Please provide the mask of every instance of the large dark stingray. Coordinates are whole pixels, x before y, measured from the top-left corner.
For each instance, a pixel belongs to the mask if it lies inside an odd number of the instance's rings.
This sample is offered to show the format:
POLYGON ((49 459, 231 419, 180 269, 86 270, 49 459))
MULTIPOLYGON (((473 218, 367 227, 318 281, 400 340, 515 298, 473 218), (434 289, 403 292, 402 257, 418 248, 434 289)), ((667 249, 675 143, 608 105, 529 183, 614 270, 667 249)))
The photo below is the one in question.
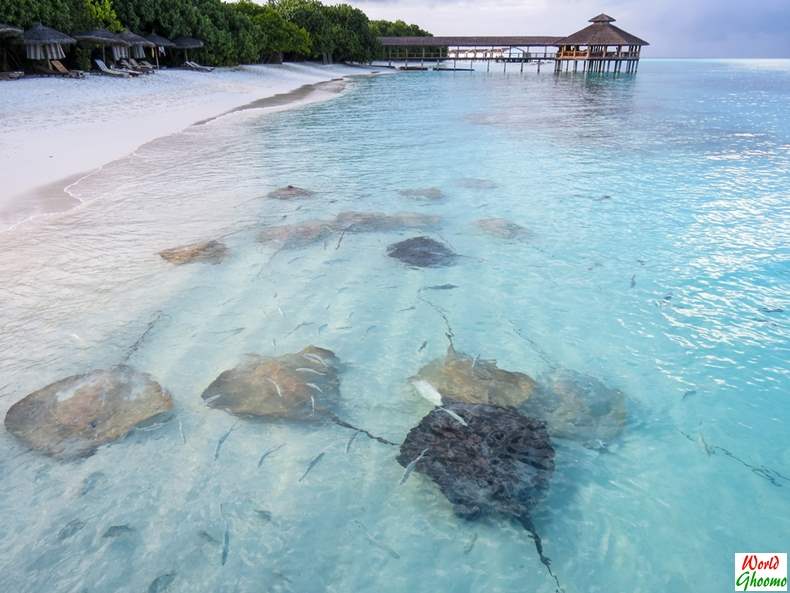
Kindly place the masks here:
POLYGON ((432 411, 407 435, 397 460, 401 466, 412 469, 431 478, 450 502, 458 515, 471 520, 488 513, 504 515, 520 523, 531 535, 541 561, 546 567, 560 590, 559 581, 553 572, 531 518, 531 511, 546 490, 554 468, 554 450, 544 423, 525 416, 515 409, 486 404, 452 403, 432 411))
POLYGON ((387 251, 388 256, 392 257, 412 266, 421 267, 437 267, 453 265, 458 255, 442 243, 425 236, 417 236, 388 246, 387 251))

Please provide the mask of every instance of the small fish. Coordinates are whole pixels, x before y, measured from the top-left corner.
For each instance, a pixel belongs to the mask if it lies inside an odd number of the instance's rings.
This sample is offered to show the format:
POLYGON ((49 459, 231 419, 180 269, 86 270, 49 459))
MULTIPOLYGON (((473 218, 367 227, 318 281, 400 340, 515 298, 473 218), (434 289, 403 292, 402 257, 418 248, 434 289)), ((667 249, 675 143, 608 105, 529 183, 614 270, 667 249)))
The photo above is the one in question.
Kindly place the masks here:
POLYGON ((464 426, 468 426, 467 422, 459 415, 453 411, 444 407, 440 407, 439 410, 444 412, 464 426))
POLYGON ((236 427, 237 423, 234 423, 230 428, 218 441, 215 451, 214 460, 217 461, 221 448, 223 444, 227 439, 236 427))
POLYGON ((713 448, 709 446, 705 440, 703 435, 701 431, 698 436, 699 445, 700 444, 703 446, 704 450, 708 456, 712 456, 715 452, 713 448))
POLYGON ((475 368, 480 358, 480 354, 477 354, 474 359, 472 364, 471 367, 473 369, 475 368))
POLYGON ((219 393, 221 394, 216 394, 205 399, 205 404, 209 405, 214 401, 220 398, 223 394, 219 393))
POLYGON ((277 309, 282 318, 285 318, 285 314, 280 306, 278 306, 277 309))
POLYGON ((185 436, 184 434, 182 422, 180 418, 178 420, 178 427, 180 436, 183 444, 187 443, 186 442, 185 436))
POLYGON ((422 352, 426 347, 428 343, 428 342, 426 339, 421 345, 419 349, 418 348, 418 353, 422 352))
POLYGON ((636 260, 640 265, 644 266, 646 262, 642 259, 638 259, 636 260))
POLYGON ((199 537, 205 541, 214 545, 219 545, 220 541, 205 530, 202 530, 198 532, 199 537))
POLYGON ((392 558, 397 559, 401 558, 398 553, 388 546, 380 542, 373 538, 370 534, 366 533, 366 539, 374 546, 384 551, 389 554, 392 558))
POLYGON ((104 533, 102 537, 105 538, 113 538, 132 533, 135 530, 127 525, 113 525, 108 528, 104 533))
POLYGON ((311 416, 315 416, 316 407, 315 402, 315 398, 311 394, 310 398, 311 402, 311 416))
POLYGON ((298 372, 304 372, 313 374, 321 376, 326 376, 326 374, 311 368, 303 367, 295 369, 298 372))
POLYGON ((318 327, 318 334, 320 335, 328 326, 327 322, 318 327))
POLYGON ((630 283, 630 288, 632 288, 632 289, 636 286, 635 275, 635 274, 631 276, 630 283))
POLYGON ((366 330, 365 335, 368 335, 371 331, 377 327, 377 325, 370 325, 366 330))
POLYGON ((416 379, 411 381, 413 386, 419 395, 432 404, 436 406, 442 406, 442 397, 436 388, 425 380, 416 379))
POLYGON ((298 481, 298 482, 302 482, 305 478, 310 472, 321 460, 324 456, 326 452, 322 452, 312 460, 304 473, 298 481))
POLYGON ((772 314, 783 313, 785 309, 779 308, 771 308, 761 307, 761 311, 768 314, 772 314))
POLYGON ((666 301, 671 301, 672 299, 672 295, 670 294, 666 295, 662 298, 666 301))
POLYGON ((398 313, 403 312, 415 310, 416 308, 415 306, 411 306, 411 307, 404 308, 397 311, 398 313))
POLYGON ((256 515, 261 519, 268 522, 272 520, 272 514, 270 511, 264 510, 255 510, 256 515))
POLYGON ((320 364, 325 368, 329 366, 324 359, 317 355, 313 353, 307 353, 303 354, 304 358, 313 362, 316 362, 320 364))
POLYGON ((349 453, 351 445, 360 433, 360 431, 355 431, 352 435, 347 443, 345 450, 346 453, 349 453))
POLYGON ((90 493, 97 487, 105 483, 107 479, 104 473, 100 471, 93 472, 87 476, 83 482, 79 495, 84 496, 90 493))
POLYGON ((176 573, 166 573, 159 576, 150 583, 147 593, 164 593, 170 586, 176 578, 176 573))
POLYGON ((323 393, 323 390, 317 385, 313 383, 305 383, 305 385, 319 392, 319 393, 323 393))
POLYGON ((474 533, 468 544, 465 547, 463 553, 465 554, 469 554, 472 550, 473 549, 478 537, 478 533, 474 533))
POLYGON ((408 479, 411 474, 415 468, 417 463, 420 461, 429 449, 425 448, 420 454, 407 465, 401 478, 399 482, 399 486, 404 484, 408 479))
POLYGON ((352 318, 354 314, 354 311, 352 311, 347 315, 347 319, 349 322, 352 318))
POLYGON ((260 468, 264 460, 270 455, 274 453, 283 448, 286 444, 281 444, 264 452, 261 456, 258 463, 257 467, 260 468))
POLYGON ((275 388, 278 395, 281 399, 283 397, 280 386, 277 383, 277 382, 272 379, 266 376, 266 380, 270 382, 275 388))
POLYGON ((689 390, 684 393, 682 397, 682 400, 686 400, 685 399, 694 395, 696 395, 697 391, 695 390, 689 390))
POLYGON ((339 326, 334 329, 338 330, 345 330, 352 329, 353 326, 349 325, 345 325, 343 326, 339 326))
POLYGON ((446 284, 436 285, 424 287, 419 290, 450 290, 458 288, 458 286, 453 284, 448 283, 446 284))
POLYGON ((299 324, 287 334, 286 335, 285 337, 287 337, 304 327, 310 326, 315 324, 312 322, 303 322, 299 324))
POLYGON ((227 522, 226 523, 225 529, 223 537, 223 545, 221 559, 221 564, 224 566, 227 560, 229 551, 229 541, 230 537, 229 532, 229 526, 227 522))
POLYGON ((275 351, 277 350, 277 344, 276 339, 273 338, 272 340, 272 344, 275 351))
POLYGON ((75 519, 66 524, 63 528, 59 531, 57 536, 59 540, 64 540, 70 538, 78 532, 85 527, 86 523, 79 519, 75 519))

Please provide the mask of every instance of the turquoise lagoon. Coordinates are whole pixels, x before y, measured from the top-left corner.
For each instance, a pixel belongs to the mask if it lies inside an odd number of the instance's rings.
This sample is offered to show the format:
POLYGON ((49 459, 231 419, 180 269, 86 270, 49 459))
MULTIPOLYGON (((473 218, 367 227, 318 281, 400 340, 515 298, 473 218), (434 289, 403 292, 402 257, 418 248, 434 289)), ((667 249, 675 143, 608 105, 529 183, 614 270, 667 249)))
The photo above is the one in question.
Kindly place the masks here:
POLYGON ((408 378, 447 349, 445 315, 459 350, 538 378, 556 366, 588 375, 627 394, 628 417, 620 435, 593 448, 575 440, 555 439, 556 465, 549 489, 532 517, 565 592, 708 593, 732 590, 734 552, 789 551, 790 539, 790 332, 790 61, 670 61, 648 60, 636 77, 605 78, 546 73, 413 73, 356 79, 334 100, 277 113, 238 112, 149 144, 68 188, 83 204, 68 212, 36 219, 0 235, 0 413, 29 392, 66 376, 125 362, 152 375, 174 395, 175 411, 171 421, 133 434, 80 461, 62 462, 29 451, 4 430, 0 436, 0 590, 17 593, 222 592, 550 592, 556 590, 524 529, 500 517, 460 520, 432 482, 415 471, 403 486, 395 449, 360 436, 346 453, 350 432, 334 424, 239 422, 216 455, 219 441, 237 419, 205 405, 199 394, 222 370, 235 366, 245 353, 282 354, 313 344, 334 350, 345 364, 337 415, 397 443, 432 407, 409 387, 408 378), (424 213, 442 217, 441 226, 428 234, 463 255, 453 267, 416 270, 386 256, 386 246, 420 232, 352 233, 280 252, 255 240, 259 227, 328 218, 347 210, 424 213), (222 236, 231 252, 223 263, 174 267, 156 256, 161 249, 222 236), (476 219, 505 218, 529 229, 527 240, 513 241, 482 234, 476 219), (299 202, 266 199, 267 192, 289 183, 312 189, 316 196, 299 202), (441 200, 417 200, 400 190, 431 187, 444 192, 441 200), (259 467, 263 451, 284 444, 259 467), (300 482, 308 465, 322 451, 325 455, 300 482), (424 290, 447 283, 457 289, 424 290))

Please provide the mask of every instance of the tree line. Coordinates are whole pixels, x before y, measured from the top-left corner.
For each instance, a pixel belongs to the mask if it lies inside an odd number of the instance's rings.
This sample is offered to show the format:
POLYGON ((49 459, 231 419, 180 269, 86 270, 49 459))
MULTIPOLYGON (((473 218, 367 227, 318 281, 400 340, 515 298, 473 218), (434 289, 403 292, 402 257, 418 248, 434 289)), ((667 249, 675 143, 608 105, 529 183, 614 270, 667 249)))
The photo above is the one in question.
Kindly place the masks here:
POLYGON ((170 38, 185 36, 200 38, 205 44, 201 58, 206 63, 217 65, 279 61, 283 59, 317 59, 326 62, 367 62, 378 56, 377 36, 430 36, 428 32, 402 21, 370 21, 363 11, 346 4, 324 5, 318 0, 270 0, 264 5, 248 0, 225 2, 218 0, 0 0, 0 22, 27 28, 38 21, 65 33, 75 33, 101 27, 118 33, 126 27, 139 34, 155 33, 170 38))

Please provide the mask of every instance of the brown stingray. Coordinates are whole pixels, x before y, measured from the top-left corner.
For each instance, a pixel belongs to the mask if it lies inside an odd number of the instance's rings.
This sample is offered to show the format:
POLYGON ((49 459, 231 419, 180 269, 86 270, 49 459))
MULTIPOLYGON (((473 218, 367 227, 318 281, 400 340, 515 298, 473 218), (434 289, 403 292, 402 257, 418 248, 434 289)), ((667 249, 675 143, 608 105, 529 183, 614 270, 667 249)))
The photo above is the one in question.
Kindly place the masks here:
POLYGON ((214 264, 218 264, 222 262, 228 251, 227 247, 222 241, 211 240, 210 241, 200 242, 168 249, 159 252, 160 256, 167 261, 176 265, 182 265, 197 262, 204 262, 214 264))
POLYGON ((488 234, 499 238, 511 240, 523 240, 529 237, 529 231, 524 227, 506 219, 500 218, 489 218, 476 221, 476 225, 484 232, 488 234))
POLYGON ((248 355, 246 360, 232 369, 222 372, 205 390, 201 396, 208 406, 239 416, 271 419, 316 420, 327 418, 344 427, 360 431, 374 439, 388 444, 392 443, 353 426, 338 418, 332 410, 339 400, 340 377, 341 363, 332 351, 311 345, 296 353, 290 353, 275 357, 248 355))
POLYGON ((339 213, 335 219, 335 225, 338 230, 345 230, 349 232, 365 232, 378 231, 382 232, 411 229, 429 229, 438 225, 440 221, 440 217, 410 212, 389 214, 378 212, 349 211, 339 213))
POLYGON ((429 187, 425 188, 405 189, 399 191, 399 194, 406 197, 429 200, 439 200, 444 198, 445 196, 444 192, 440 189, 435 187, 429 187))
POLYGON ((452 401, 475 404, 490 404, 517 407, 529 399, 536 387, 535 381, 526 374, 500 369, 495 361, 483 360, 458 352, 450 345, 444 358, 436 359, 420 369, 415 378, 426 381, 438 391, 444 403, 452 401))
POLYGON ((101 445, 120 439, 136 427, 170 411, 173 406, 171 395, 150 377, 127 366, 118 366, 109 370, 98 370, 60 380, 30 394, 12 406, 5 417, 5 425, 8 431, 34 449, 56 457, 69 458, 90 455, 101 445))
POLYGON ((300 198, 306 198, 311 197, 316 193, 312 191, 292 185, 287 185, 287 186, 276 189, 270 192, 266 195, 270 198, 285 200, 300 198))
POLYGON ((276 226, 263 228, 258 234, 258 241, 265 244, 271 243, 286 249, 301 248, 329 238, 335 231, 332 221, 310 220, 304 222, 287 225, 276 226))

